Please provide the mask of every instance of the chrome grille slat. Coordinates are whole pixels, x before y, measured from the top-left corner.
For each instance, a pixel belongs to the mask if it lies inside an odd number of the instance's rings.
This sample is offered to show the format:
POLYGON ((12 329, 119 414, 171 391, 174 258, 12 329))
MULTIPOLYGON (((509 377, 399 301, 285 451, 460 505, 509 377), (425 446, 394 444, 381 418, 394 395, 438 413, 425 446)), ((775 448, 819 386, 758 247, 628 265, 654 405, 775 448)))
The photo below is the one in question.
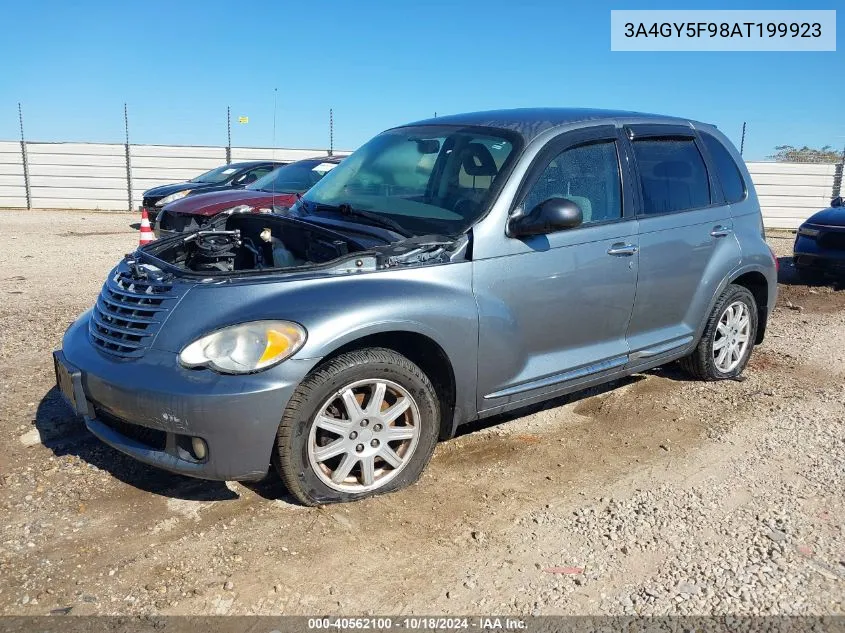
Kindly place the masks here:
POLYGON ((160 301, 162 296, 152 293, 141 293, 124 289, 121 287, 116 287, 110 286, 109 291, 115 295, 121 295, 124 299, 127 298, 138 299, 146 301, 160 301))
POLYGON ((176 297, 171 283, 133 279, 128 270, 121 266, 106 281, 97 300, 89 322, 89 336, 97 348, 103 352, 124 358, 136 358, 142 356, 157 332, 166 314, 171 308, 176 297))
POLYGON ((98 332, 98 334, 93 335, 97 340, 98 344, 105 349, 112 351, 112 350, 122 352, 134 352, 142 349, 141 345, 114 338, 98 332))
POLYGON ((149 311, 154 312, 161 311, 165 311, 169 308, 159 306, 147 305, 140 306, 136 303, 130 303, 116 299, 110 296, 106 296, 105 293, 110 292, 108 289, 104 289, 103 294, 100 295, 100 299, 124 309, 135 311, 149 311))
MULTIPOLYGON (((100 312, 116 319, 125 319, 130 316, 133 322, 149 324, 161 323, 158 319, 145 317, 141 317, 136 314, 128 315, 118 311, 109 304, 113 303, 100 297, 97 300, 97 306, 100 312)), ((131 310, 134 312, 140 312, 133 308, 123 307, 124 310, 131 310)), ((161 308, 161 310, 166 310, 166 308, 161 308)))
MULTIPOLYGON (((92 317, 97 325, 102 328, 120 334, 128 336, 136 336, 141 338, 151 336, 151 332, 147 331, 145 323, 144 328, 129 328, 112 323, 104 319, 101 315, 96 312, 93 312, 92 317)), ((121 320, 132 322, 128 319, 121 319, 121 320)))
POLYGON ((118 356, 122 358, 140 358, 143 354, 143 350, 135 348, 131 348, 108 342, 106 340, 97 338, 92 335, 92 340, 97 348, 104 352, 118 356))

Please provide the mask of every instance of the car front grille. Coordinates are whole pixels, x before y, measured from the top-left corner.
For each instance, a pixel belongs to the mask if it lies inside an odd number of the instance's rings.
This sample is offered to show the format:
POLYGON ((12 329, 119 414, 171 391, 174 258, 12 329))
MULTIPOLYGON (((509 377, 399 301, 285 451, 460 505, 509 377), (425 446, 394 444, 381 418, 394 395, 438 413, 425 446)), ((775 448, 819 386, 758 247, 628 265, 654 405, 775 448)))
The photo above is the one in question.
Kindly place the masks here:
POLYGON ((177 299, 172 284, 160 281, 135 279, 128 270, 121 266, 113 272, 104 285, 92 312, 89 324, 90 339, 99 350, 120 357, 133 358, 142 356, 169 311, 177 299))
POLYGON ((845 250, 845 232, 836 232, 830 231, 828 232, 823 232, 818 238, 818 243, 822 248, 836 250, 845 250))

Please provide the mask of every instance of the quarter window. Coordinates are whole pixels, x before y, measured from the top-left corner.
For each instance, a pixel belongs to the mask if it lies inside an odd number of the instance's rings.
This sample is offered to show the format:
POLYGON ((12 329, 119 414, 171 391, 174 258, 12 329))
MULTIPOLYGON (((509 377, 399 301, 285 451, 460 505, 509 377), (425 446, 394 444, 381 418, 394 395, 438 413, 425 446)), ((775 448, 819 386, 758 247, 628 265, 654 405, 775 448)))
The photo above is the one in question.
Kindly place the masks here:
POLYGON ((644 211, 645 215, 676 212, 705 207, 711 203, 708 173, 703 159, 693 139, 683 138, 647 138, 633 141, 634 152, 640 173, 644 211))
POLYGON ((701 137, 709 153, 721 184, 728 203, 734 203, 743 200, 746 194, 746 187, 740 171, 730 153, 719 140, 708 134, 702 132, 701 137))
POLYGON ((527 195, 523 205, 526 212, 545 200, 555 197, 568 199, 576 203, 581 208, 584 224, 594 223, 618 219, 622 218, 621 183, 616 145, 615 141, 603 141, 566 149, 554 158, 545 169, 527 195))

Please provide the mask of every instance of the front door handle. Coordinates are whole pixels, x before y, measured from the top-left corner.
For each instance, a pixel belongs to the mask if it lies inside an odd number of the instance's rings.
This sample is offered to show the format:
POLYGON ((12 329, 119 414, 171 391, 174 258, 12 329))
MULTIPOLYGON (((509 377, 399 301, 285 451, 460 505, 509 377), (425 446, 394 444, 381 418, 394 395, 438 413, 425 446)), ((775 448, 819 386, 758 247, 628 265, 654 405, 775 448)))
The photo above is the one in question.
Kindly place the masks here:
POLYGON ((632 244, 618 243, 612 245, 610 249, 608 249, 607 254, 615 256, 632 256, 638 252, 638 247, 632 244))
POLYGON ((721 225, 716 225, 710 232, 711 236, 718 238, 724 237, 728 235, 732 232, 732 229, 721 225))

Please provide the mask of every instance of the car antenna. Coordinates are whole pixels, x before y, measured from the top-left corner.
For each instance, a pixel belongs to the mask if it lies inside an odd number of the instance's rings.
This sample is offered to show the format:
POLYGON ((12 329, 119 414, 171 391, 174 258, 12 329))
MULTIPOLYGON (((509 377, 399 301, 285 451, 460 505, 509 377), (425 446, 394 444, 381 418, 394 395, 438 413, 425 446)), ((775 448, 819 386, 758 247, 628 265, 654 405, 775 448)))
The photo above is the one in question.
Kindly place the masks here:
MULTIPOLYGON (((272 151, 271 155, 273 164, 275 165, 276 135, 276 122, 277 100, 277 88, 274 88, 273 122, 272 143, 272 151)), ((272 180, 271 187, 271 206, 270 204, 271 211, 275 206, 275 179, 272 180)))

